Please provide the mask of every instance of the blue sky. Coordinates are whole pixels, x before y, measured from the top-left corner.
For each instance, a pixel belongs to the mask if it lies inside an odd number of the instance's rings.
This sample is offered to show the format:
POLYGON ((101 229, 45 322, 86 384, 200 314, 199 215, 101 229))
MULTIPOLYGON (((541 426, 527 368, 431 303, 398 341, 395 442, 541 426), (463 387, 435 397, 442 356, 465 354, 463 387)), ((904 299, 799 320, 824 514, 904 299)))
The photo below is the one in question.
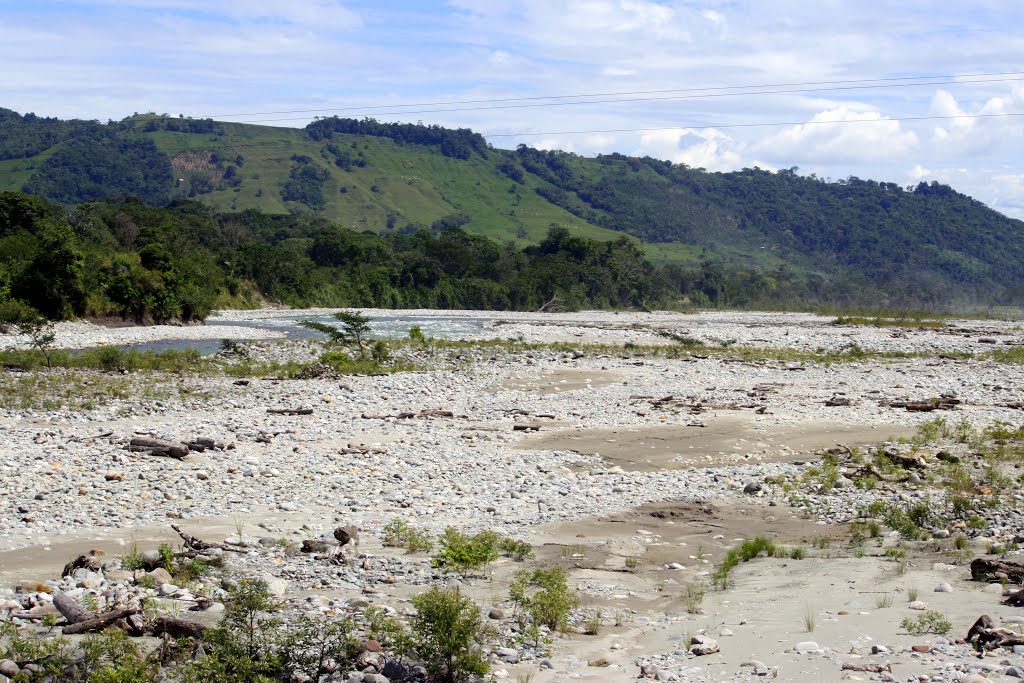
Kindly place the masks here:
MULTIPOLYGON (((401 110, 397 104, 888 78, 1013 72, 1024 69, 1024 13, 1014 1, 868 3, 843 0, 794 1, 560 0, 453 0, 446 2, 343 0, 0 0, 0 54, 6 75, 0 81, 0 106, 46 115, 106 119, 149 111, 202 116, 317 109, 366 113, 401 110)), ((590 155, 614 151, 652 156, 714 170, 793 167, 828 178, 862 177, 906 184, 937 178, 1012 216, 1024 218, 1024 116, 900 121, 905 117, 1024 113, 1024 80, 1006 76, 983 84, 962 77, 910 87, 767 94, 694 99, 386 115, 379 118, 472 127, 501 148, 523 143, 590 155), (564 132, 668 127, 672 130, 570 134, 564 132), (759 122, 788 122, 785 126, 741 127, 759 122)), ((309 120, 293 114, 225 117, 234 120, 296 119, 272 121, 273 125, 303 126, 309 120)))

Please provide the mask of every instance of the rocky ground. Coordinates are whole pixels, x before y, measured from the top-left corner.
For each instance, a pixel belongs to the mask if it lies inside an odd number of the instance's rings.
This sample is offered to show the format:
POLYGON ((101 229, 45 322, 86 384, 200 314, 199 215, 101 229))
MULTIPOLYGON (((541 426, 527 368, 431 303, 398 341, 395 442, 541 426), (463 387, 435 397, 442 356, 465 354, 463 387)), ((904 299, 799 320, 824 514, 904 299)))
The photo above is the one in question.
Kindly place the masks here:
MULTIPOLYGON (((1017 623, 1019 608, 999 604, 1004 585, 970 582, 969 560, 994 550, 1013 562, 1024 523, 1017 469, 1024 460, 1013 436, 981 436, 992 424, 1023 425, 1024 366, 990 356, 1024 343, 1020 324, 1000 321, 949 321, 937 329, 833 325, 830 318, 792 314, 588 314, 495 314, 473 346, 404 346, 396 352, 421 370, 387 375, 302 380, 55 370, 51 378, 122 389, 92 406, 0 409, 0 572, 9 611, 46 610, 54 588, 115 599, 121 592, 146 591, 168 603, 190 605, 198 597, 189 586, 138 587, 115 561, 134 544, 145 551, 180 539, 169 526, 246 551, 226 552, 235 571, 264 578, 298 610, 361 614, 369 603, 404 612, 411 596, 433 583, 455 581, 431 566, 430 557, 382 546, 382 529, 395 518, 433 534, 451 526, 467 532, 490 530, 531 543, 539 563, 565 564, 583 604, 572 623, 599 622, 598 634, 556 636, 548 653, 516 642, 506 585, 520 563, 505 557, 465 585, 496 623, 492 668, 500 676, 532 676, 534 680, 753 680, 1009 680, 1024 671, 1024 656, 1005 647, 979 659, 970 646, 956 643, 983 612, 1003 626, 1017 623), (726 590, 712 590, 713 574, 728 550, 757 535, 806 556, 762 557, 736 566, 726 590), (199 436, 213 441, 180 459, 132 451, 133 438, 194 442, 199 436), (891 527, 890 510, 919 506, 934 510, 912 543, 891 527), (954 626, 949 635, 907 633, 901 622, 930 610, 942 612, 954 626), (107 552, 100 567, 47 583, 72 556, 96 547, 107 552), (343 564, 330 561, 334 528, 356 526, 362 541, 343 564), (960 460, 971 482, 955 487, 941 451, 960 460), (301 552, 302 541, 323 540, 322 552, 301 552), (690 586, 706 589, 697 606, 690 586), (679 336, 701 344, 684 351, 679 336)), ((106 329, 79 323, 60 326, 59 343, 70 348, 171 335, 203 339, 208 327, 106 329)), ((262 341, 250 346, 256 360, 316 359, 318 344, 262 341)), ((226 312, 223 320, 252 320, 254 312, 226 312)), ((240 326, 247 338, 271 337, 240 326)))

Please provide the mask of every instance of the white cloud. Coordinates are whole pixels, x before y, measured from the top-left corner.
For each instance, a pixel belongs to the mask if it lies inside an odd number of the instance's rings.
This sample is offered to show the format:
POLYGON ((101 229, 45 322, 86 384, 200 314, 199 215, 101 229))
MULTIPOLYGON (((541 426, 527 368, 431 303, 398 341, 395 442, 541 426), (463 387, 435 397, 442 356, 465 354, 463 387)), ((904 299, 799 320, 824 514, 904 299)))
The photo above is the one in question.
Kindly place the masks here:
POLYGON ((632 153, 638 156, 647 156, 714 171, 734 170, 743 166, 743 160, 740 147, 732 138, 722 132, 712 129, 693 130, 689 129, 652 131, 641 135, 639 147, 632 153))
POLYGON ((1009 95, 990 98, 973 111, 964 108, 952 93, 944 89, 938 90, 931 101, 931 115, 955 117, 934 126, 931 140, 937 151, 958 156, 974 156, 992 153, 1005 143, 1008 136, 1019 136, 1024 130, 1024 121, 1018 116, 1024 113, 1024 86, 1016 85, 1009 95))
POLYGON ((758 153, 785 164, 802 160, 833 163, 883 161, 902 158, 918 144, 918 137, 914 132, 902 129, 900 122, 874 111, 858 111, 845 106, 839 106, 816 114, 805 124, 796 125, 769 136, 754 146, 758 153))

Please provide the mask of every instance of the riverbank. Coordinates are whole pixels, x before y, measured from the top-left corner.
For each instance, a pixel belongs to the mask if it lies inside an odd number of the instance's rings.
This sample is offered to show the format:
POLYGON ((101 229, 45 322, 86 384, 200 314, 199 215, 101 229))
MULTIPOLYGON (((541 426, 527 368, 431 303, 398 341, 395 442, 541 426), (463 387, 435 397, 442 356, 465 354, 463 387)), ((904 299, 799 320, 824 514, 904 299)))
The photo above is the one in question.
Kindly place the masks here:
MULTIPOLYGON (((363 601, 404 612, 408 598, 436 582, 456 581, 486 609, 509 610, 506 585, 515 569, 547 563, 563 563, 582 605, 574 626, 599 615, 599 633, 554 637, 547 666, 531 649, 506 642, 516 656, 495 654, 493 669, 537 680, 632 680, 645 671, 661 680, 817 680, 886 679, 886 674, 843 670, 843 663, 890 663, 895 680, 961 681, 982 662, 994 680, 1024 660, 1009 650, 981 661, 955 642, 983 611, 1005 624, 1017 617, 993 589, 969 580, 968 561, 1013 538, 1024 506, 1011 492, 978 529, 936 521, 921 529, 931 541, 909 541, 886 525, 856 546, 850 525, 870 503, 941 506, 949 492, 935 454, 944 448, 967 462, 980 447, 935 439, 908 443, 941 416, 947 426, 1021 425, 1024 366, 980 357, 984 352, 1021 345, 1024 335, 1015 323, 950 320, 942 330, 835 325, 832 318, 799 314, 705 313, 695 315, 586 313, 562 315, 492 313, 473 339, 522 339, 524 343, 405 348, 420 370, 389 375, 297 380, 133 373, 116 377, 125 390, 92 408, 6 409, 0 416, 0 503, 0 581, 51 579, 74 553, 96 546, 113 558, 137 543, 143 550, 174 539, 171 522, 202 538, 243 540, 252 552, 235 559, 237 572, 279 580, 298 610, 344 608, 357 616, 363 601), (493 579, 443 578, 425 556, 383 546, 384 526, 397 518, 432 535, 452 526, 468 533, 493 530, 533 545, 536 558, 528 566, 504 558, 492 566, 493 579), (339 525, 355 525, 363 536, 354 561, 341 567, 287 548, 330 534, 339 525), (712 575, 730 550, 758 535, 805 556, 761 557, 736 566, 729 589, 714 591, 712 575), (867 488, 862 470, 882 464, 836 460, 872 449, 927 456, 921 471, 889 471, 867 488), (130 439, 145 435, 181 442, 204 436, 222 445, 178 460, 129 451, 130 439), (909 634, 900 624, 922 613, 910 608, 909 590, 953 622, 949 636, 909 634), (719 643, 719 653, 698 658, 684 641, 701 632, 719 643), (659 330, 697 339, 716 353, 690 353, 659 330), (909 411, 905 404, 941 399, 948 410, 909 411), (851 345, 880 353, 920 354, 903 358, 850 354, 851 345), (743 348, 786 350, 766 357, 744 357, 743 348), (656 343, 681 352, 650 354, 642 346, 656 343), (696 606, 686 593, 698 584, 705 594, 696 606), (565 341, 558 347, 526 346, 531 341, 565 341), (815 357, 829 350, 846 354, 840 358, 815 357)), ((154 328, 91 329, 74 322, 60 328, 64 337, 86 345, 113 331, 139 341, 154 328)), ((310 346, 286 343, 253 345, 254 360, 296 353, 309 361, 310 346)), ((80 370, 81 381, 111 384, 116 376, 80 370)), ((225 322, 251 321, 246 310, 217 316, 225 322)), ((208 326, 159 330, 189 333, 225 328, 208 326)), ((500 633, 512 634, 513 622, 493 619, 500 633)), ((458 316, 459 312, 416 312, 415 316, 458 316)), ((296 312, 260 311, 267 319, 296 312)))

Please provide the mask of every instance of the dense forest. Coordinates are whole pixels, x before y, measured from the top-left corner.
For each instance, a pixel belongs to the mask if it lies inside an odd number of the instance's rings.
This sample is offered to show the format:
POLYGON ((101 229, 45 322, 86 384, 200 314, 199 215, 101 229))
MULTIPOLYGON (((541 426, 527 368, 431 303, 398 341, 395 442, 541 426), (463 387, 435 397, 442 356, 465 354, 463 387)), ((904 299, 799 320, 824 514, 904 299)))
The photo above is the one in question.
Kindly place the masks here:
POLYGON ((49 317, 116 316, 141 322, 201 321, 216 306, 246 306, 267 298, 298 306, 308 305, 535 310, 543 306, 629 308, 672 303, 680 298, 668 276, 646 261, 632 239, 603 242, 575 237, 563 228, 552 228, 540 244, 521 249, 470 234, 451 224, 387 235, 349 230, 310 216, 266 215, 253 210, 222 215, 195 201, 181 200, 159 209, 137 200, 89 202, 69 211, 20 192, 0 193, 0 309, 8 319, 31 306, 49 317))
POLYGON ((748 306, 868 305, 944 309, 1024 304, 1024 225, 938 182, 907 187, 853 177, 831 182, 791 169, 773 172, 755 168, 720 174, 660 160, 611 154, 593 158, 521 146, 514 150, 491 149, 482 136, 467 129, 331 117, 317 120, 301 130, 145 114, 115 122, 67 121, 0 109, 0 189, 41 197, 42 223, 7 225, 2 254, 4 296, 20 298, 32 288, 21 269, 29 253, 59 232, 71 230, 86 261, 88 297, 48 307, 66 314, 124 314, 143 319, 187 319, 205 308, 204 300, 235 296, 248 284, 264 296, 292 303, 455 306, 529 308, 554 295, 552 287, 531 290, 522 282, 543 267, 554 235, 587 243, 581 262, 609 267, 629 248, 659 264, 637 297, 555 281, 568 305, 636 306, 684 298, 697 305, 748 306), (125 305, 135 294, 110 294, 110 285, 95 278, 120 268, 138 293, 160 284, 164 303, 125 305), (336 232, 363 251, 355 261, 324 263, 325 243, 336 232), (500 269, 473 261, 458 269, 437 255, 446 250, 474 260, 500 253, 500 269), (138 243, 109 238, 130 222, 142 233, 138 243), (226 248, 217 242, 226 225, 246 237, 226 248), (168 249, 176 266, 168 270, 156 248, 168 249), (298 269, 273 277, 268 272, 284 262, 298 269), (603 248, 616 253, 601 262, 595 254, 603 248), (268 264, 255 264, 257 251, 268 264))

